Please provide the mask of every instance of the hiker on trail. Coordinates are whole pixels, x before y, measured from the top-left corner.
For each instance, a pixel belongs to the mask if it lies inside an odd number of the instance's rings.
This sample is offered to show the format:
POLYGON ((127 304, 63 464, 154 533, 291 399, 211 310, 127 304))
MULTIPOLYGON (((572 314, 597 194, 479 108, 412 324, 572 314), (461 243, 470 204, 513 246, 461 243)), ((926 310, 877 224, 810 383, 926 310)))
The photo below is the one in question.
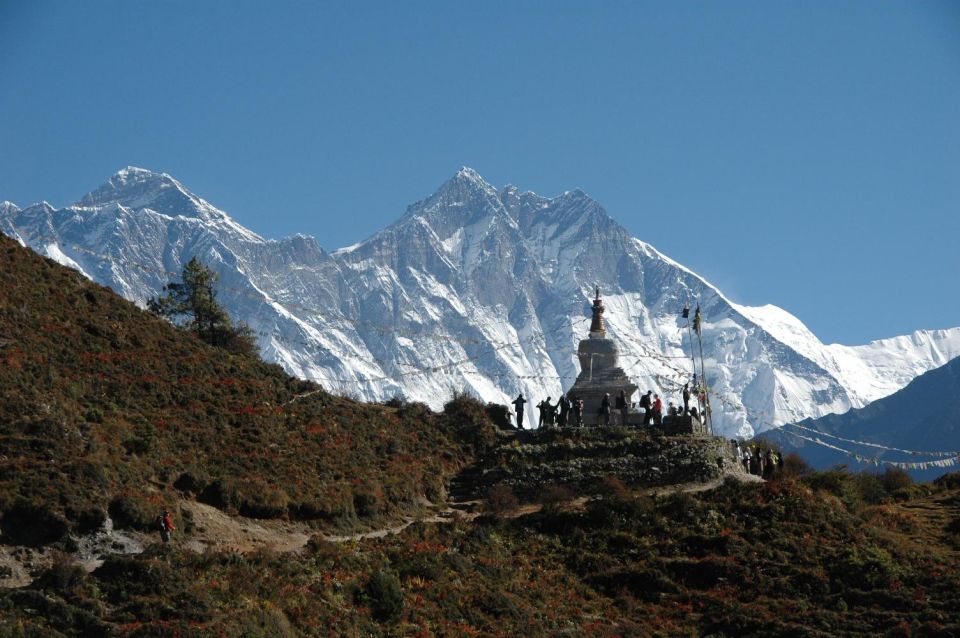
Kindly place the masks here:
POLYGON ((158 515, 157 522, 161 537, 164 543, 169 543, 172 537, 172 533, 175 529, 171 514, 165 509, 159 517, 158 515))
POLYGON ((644 410, 643 421, 643 425, 645 426, 649 425, 652 415, 652 402, 651 398, 652 394, 652 390, 648 390, 646 394, 642 395, 639 402, 639 407, 644 410))
POLYGON ((565 394, 561 396, 556 406, 559 410, 557 423, 559 427, 566 427, 568 418, 568 413, 570 409, 570 403, 565 394))
POLYGON ((689 388, 689 383, 685 383, 683 387, 682 397, 683 399, 683 414, 686 415, 690 413, 689 403, 691 394, 689 388))
POLYGON ((678 416, 678 412, 672 401, 669 404, 668 410, 668 414, 670 417, 674 417, 678 416))
POLYGON ((578 428, 583 426, 583 417, 584 403, 581 398, 575 397, 573 401, 573 408, 575 419, 575 424, 578 428))
POLYGON ((517 418, 517 428, 523 430, 523 424, 524 406, 526 402, 521 391, 518 396, 512 403, 515 407, 515 410, 517 418))
POLYGON ((652 407, 652 414, 654 425, 658 426, 662 425, 662 416, 663 404, 658 394, 654 394, 654 401, 652 407))
POLYGON ((610 397, 609 393, 606 393, 602 400, 599 412, 600 420, 604 425, 609 426, 610 424, 611 412, 610 397))
POLYGON ((620 425, 626 428, 627 424, 628 408, 626 396, 624 390, 621 390, 619 394, 616 398, 616 408, 620 414, 620 425))

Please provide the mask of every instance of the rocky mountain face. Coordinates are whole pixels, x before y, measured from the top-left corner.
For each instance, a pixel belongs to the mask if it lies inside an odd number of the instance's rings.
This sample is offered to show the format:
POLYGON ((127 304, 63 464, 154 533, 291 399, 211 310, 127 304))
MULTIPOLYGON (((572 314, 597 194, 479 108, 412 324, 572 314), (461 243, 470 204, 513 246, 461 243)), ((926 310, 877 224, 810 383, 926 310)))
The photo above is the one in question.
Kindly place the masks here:
POLYGON ((570 388, 579 370, 575 349, 589 327, 589 299, 598 284, 605 300, 608 336, 619 341, 622 366, 638 385, 676 400, 679 387, 691 375, 689 329, 680 316, 684 303, 701 304, 707 377, 714 391, 714 427, 721 434, 747 436, 782 423, 846 411, 892 393, 920 374, 960 355, 960 329, 926 331, 860 346, 824 345, 790 313, 772 306, 738 306, 702 278, 629 234, 595 201, 578 189, 550 199, 509 186, 498 191, 468 167, 461 170, 429 197, 410 206, 396 223, 358 244, 328 254, 312 237, 298 235, 277 241, 265 239, 248 230, 165 174, 127 167, 74 205, 57 210, 45 202, 22 209, 8 202, 0 203, 0 231, 142 304, 161 290, 194 255, 216 269, 221 277, 220 300, 235 318, 249 324, 258 334, 263 356, 298 376, 314 380, 335 391, 375 401, 399 395, 438 406, 456 392, 467 391, 489 401, 506 403, 520 391, 535 403, 570 388))

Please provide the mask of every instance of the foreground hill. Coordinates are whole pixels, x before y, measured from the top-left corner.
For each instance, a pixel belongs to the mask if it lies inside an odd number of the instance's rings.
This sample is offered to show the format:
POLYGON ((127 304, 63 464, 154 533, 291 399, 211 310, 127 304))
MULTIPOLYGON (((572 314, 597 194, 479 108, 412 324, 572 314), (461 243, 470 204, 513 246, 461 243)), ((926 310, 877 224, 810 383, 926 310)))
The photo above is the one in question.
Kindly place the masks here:
MULTIPOLYGON (((210 348, 60 265, 0 238, 0 358, 0 550, 16 558, 42 545, 47 564, 21 586, 0 591, 0 636, 544 636, 750 636, 957 635, 960 631, 960 478, 951 475, 934 485, 914 486, 903 475, 788 474, 761 485, 728 480, 698 494, 662 486, 652 495, 608 475, 644 459, 666 471, 689 442, 663 439, 659 453, 651 433, 614 430, 503 435, 498 449, 481 404, 459 397, 438 415, 417 404, 367 405, 336 397, 261 362, 210 348), (440 501, 452 474, 478 454, 483 460, 467 485, 489 487, 482 517, 429 518, 381 538, 328 535, 330 528, 364 527, 413 509, 421 496, 440 501), (172 507, 181 526, 170 546, 140 535, 146 548, 138 554, 109 553, 100 561, 78 563, 72 554, 106 521, 132 530, 147 529, 160 507, 172 507), (278 521, 314 532, 311 539, 257 552, 241 539, 278 521), (488 470, 501 472, 501 485, 485 486, 488 470), (212 542, 202 554, 193 543, 201 533, 212 542), (516 495, 537 501, 519 504, 516 495)), ((720 446, 696 471, 713 478, 729 449, 718 440, 701 439, 704 449, 720 446)))
POLYGON ((954 636, 960 634, 960 493, 957 477, 932 486, 896 488, 897 481, 864 483, 862 477, 832 472, 758 486, 731 481, 710 492, 648 498, 611 483, 605 496, 580 504, 551 499, 537 512, 512 518, 486 517, 455 525, 416 524, 399 535, 341 546, 315 538, 302 553, 205 554, 158 546, 137 557, 113 557, 90 575, 66 560, 55 565, 29 587, 0 594, 0 614, 15 635, 72 636, 610 636, 816 636, 954 636))
MULTIPOLYGON (((801 426, 847 439, 878 444, 892 448, 922 451, 960 452, 960 358, 956 358, 941 367, 921 375, 901 390, 860 409, 853 409, 846 413, 801 421, 801 426)), ((796 434, 810 438, 817 436, 806 429, 786 427, 769 435, 786 448, 795 449, 810 463, 821 468, 854 461, 848 455, 800 438, 796 434)), ((865 458, 886 461, 913 462, 935 460, 943 457, 917 456, 821 437, 824 441, 855 453, 865 458)), ((940 468, 909 470, 915 478, 928 480, 951 470, 940 468)))
POLYGON ((578 189, 548 198, 510 186, 498 190, 465 167, 423 200, 410 205, 397 222, 357 245, 327 253, 312 237, 296 236, 277 241, 261 238, 166 174, 127 167, 73 205, 58 209, 44 203, 23 208, 0 202, 0 230, 141 304, 195 256, 216 269, 226 287, 221 298, 232 315, 258 331, 262 355, 295 375, 371 401, 384 401, 398 394, 439 408, 452 390, 468 389, 485 400, 505 404, 520 391, 536 402, 570 387, 579 371, 574 351, 586 334, 587 300, 598 283, 605 297, 607 329, 620 346, 622 366, 641 388, 674 395, 689 376, 689 337, 679 316, 685 303, 699 302, 703 310, 704 349, 712 388, 726 400, 714 404, 714 424, 722 433, 747 437, 772 425, 848 410, 894 392, 916 376, 960 354, 960 329, 928 331, 853 347, 823 344, 796 318, 774 306, 746 307, 734 304, 706 280, 631 235, 595 201, 578 189))
POLYGON ((261 518, 289 518, 346 526, 411 507, 419 498, 442 499, 444 477, 461 463, 460 446, 453 443, 447 421, 419 405, 399 410, 334 397, 311 383, 291 378, 279 367, 210 347, 78 274, 0 236, 0 450, 0 540, 6 544, 44 546, 99 528, 109 514, 115 526, 147 530, 162 507, 172 507, 179 497, 196 498, 228 512, 261 518))

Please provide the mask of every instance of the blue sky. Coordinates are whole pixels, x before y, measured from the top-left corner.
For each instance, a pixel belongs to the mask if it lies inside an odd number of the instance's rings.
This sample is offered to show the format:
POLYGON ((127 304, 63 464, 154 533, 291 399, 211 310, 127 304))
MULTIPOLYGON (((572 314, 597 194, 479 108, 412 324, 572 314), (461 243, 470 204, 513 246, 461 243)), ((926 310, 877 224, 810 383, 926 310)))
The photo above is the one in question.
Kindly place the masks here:
POLYGON ((741 304, 775 303, 800 317, 824 342, 861 343, 918 329, 960 326, 960 250, 960 3, 952 2, 382 2, 61 2, 0 0, 0 197, 23 205, 44 199, 62 207, 128 164, 168 172, 245 225, 270 238, 305 231, 330 250, 361 240, 400 217, 406 205, 430 193, 462 165, 472 166, 497 187, 510 183, 548 196, 581 186, 631 232, 704 276, 741 304))

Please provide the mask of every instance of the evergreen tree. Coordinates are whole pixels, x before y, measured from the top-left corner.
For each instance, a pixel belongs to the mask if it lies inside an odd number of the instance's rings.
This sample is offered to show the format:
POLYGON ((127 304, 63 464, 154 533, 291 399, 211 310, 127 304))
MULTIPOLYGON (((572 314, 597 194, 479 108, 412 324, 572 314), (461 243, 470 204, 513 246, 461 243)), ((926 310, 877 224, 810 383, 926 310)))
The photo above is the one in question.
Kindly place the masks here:
POLYGON ((172 282, 164 286, 165 295, 147 300, 147 307, 151 312, 169 319, 178 326, 193 332, 202 340, 214 346, 249 355, 257 353, 255 337, 251 329, 244 325, 234 326, 227 312, 217 303, 215 285, 219 277, 217 273, 194 257, 183 269, 182 282, 172 282))

